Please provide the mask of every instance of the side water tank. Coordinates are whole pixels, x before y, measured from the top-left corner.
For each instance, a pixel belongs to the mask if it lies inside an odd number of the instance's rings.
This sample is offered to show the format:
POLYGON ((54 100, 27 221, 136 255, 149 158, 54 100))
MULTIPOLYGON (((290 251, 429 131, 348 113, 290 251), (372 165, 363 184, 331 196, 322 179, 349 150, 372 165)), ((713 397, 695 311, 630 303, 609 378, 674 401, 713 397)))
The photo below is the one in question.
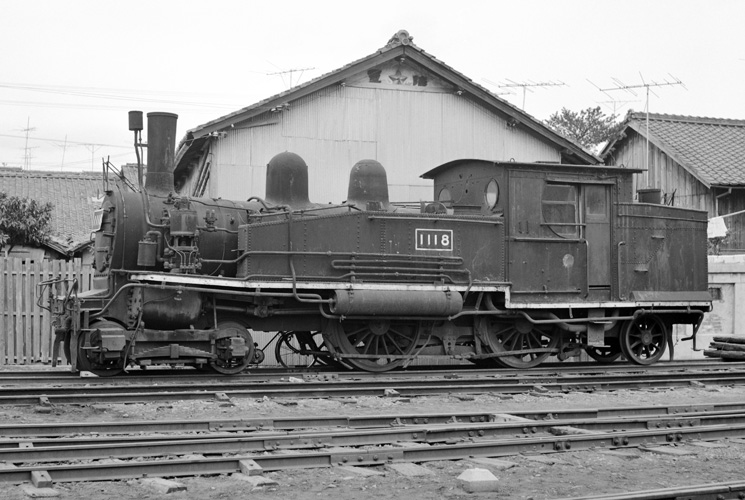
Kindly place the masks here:
POLYGON ((308 168, 305 162, 299 155, 289 152, 283 152, 273 157, 267 165, 266 188, 266 200, 273 204, 282 205, 287 205, 294 209, 302 208, 311 205, 308 195, 308 168))
POLYGON ((387 209, 389 204, 387 177, 384 167, 378 162, 374 160, 361 160, 352 167, 350 174, 347 201, 348 204, 354 204, 364 209, 370 206, 375 207, 376 205, 378 210, 387 209))

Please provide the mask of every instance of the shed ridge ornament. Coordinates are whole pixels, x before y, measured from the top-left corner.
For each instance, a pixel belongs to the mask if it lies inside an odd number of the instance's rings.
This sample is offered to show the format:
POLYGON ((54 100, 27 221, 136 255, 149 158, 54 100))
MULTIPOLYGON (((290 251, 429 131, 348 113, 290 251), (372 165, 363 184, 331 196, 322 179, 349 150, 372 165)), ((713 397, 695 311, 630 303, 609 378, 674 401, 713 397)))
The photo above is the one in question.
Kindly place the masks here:
POLYGON ((388 42, 386 46, 389 47, 395 47, 401 45, 413 45, 413 37, 409 35, 408 31, 404 30, 400 30, 392 36, 388 42))

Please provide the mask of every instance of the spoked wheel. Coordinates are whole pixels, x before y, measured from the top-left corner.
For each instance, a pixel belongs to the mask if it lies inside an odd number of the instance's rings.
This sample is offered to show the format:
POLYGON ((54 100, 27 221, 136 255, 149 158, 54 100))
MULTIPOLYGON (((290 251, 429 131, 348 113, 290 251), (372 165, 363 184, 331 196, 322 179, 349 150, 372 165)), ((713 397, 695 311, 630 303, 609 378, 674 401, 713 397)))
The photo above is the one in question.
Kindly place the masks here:
POLYGON ((635 364, 648 365, 655 363, 662 357, 666 349, 668 333, 666 326, 659 316, 652 314, 645 314, 634 320, 626 322, 620 334, 620 347, 622 352, 628 360, 635 364))
POLYGON ((110 330, 121 331, 122 335, 126 333, 123 327, 116 322, 105 320, 94 322, 91 326, 90 331, 83 332, 78 336, 77 355, 77 360, 78 368, 82 371, 88 371, 102 377, 115 376, 124 372, 125 364, 125 360, 121 355, 114 358, 108 358, 96 348, 101 345, 100 336, 102 330, 110 330))
POLYGON ((610 341, 611 345, 597 346, 589 346, 585 348, 586 353, 593 359, 599 363, 604 364, 608 364, 614 362, 620 357, 622 353, 619 341, 615 338, 610 341))
POLYGON ((541 351, 535 352, 533 350, 556 349, 559 342, 559 333, 553 329, 541 329, 524 319, 521 318, 513 321, 494 321, 490 326, 487 336, 489 346, 494 353, 514 352, 514 354, 499 357, 500 362, 509 367, 519 369, 536 367, 550 356, 556 353, 541 351))
POLYGON ((210 360, 210 367, 216 372, 227 375, 241 373, 254 359, 254 352, 255 348, 252 336, 246 327, 242 322, 230 319, 218 321, 217 328, 219 332, 227 334, 217 339, 215 345, 217 358, 210 360))
POLYGON ((322 337, 320 333, 286 331, 282 333, 275 344, 275 357, 278 362, 286 368, 308 368, 319 362, 319 358, 310 351, 320 351, 323 341, 322 337))
POLYGON ((391 356, 408 356, 414 351, 421 336, 421 325, 415 321, 404 321, 374 320, 372 321, 357 321, 329 322, 325 333, 331 340, 335 348, 343 354, 371 356, 363 358, 344 358, 343 361, 354 367, 371 372, 385 372, 404 365, 405 359, 397 359, 391 356))

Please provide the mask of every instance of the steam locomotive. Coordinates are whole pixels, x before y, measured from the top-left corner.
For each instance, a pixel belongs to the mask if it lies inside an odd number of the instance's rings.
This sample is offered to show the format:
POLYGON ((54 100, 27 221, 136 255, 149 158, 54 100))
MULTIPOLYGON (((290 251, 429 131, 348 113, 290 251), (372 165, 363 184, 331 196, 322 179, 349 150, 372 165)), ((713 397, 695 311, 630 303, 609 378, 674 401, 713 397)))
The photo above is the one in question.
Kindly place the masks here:
MULTIPOLYGON (((623 355, 632 363, 647 365, 658 361, 672 345, 673 324, 692 324, 692 341, 711 302, 707 286, 706 212, 633 201, 632 169, 618 167, 469 160, 452 161, 421 175, 434 182, 433 202, 400 205, 389 201, 385 169, 374 160, 361 160, 351 169, 347 201, 337 204, 315 204, 308 199, 308 167, 298 155, 287 152, 276 155, 267 166, 266 198, 251 197, 246 201, 183 197, 175 193, 173 175, 177 115, 166 113, 148 113, 146 179, 133 189, 118 181, 106 191, 95 236, 95 272, 91 290, 80 292, 76 282, 59 279, 46 283, 48 306, 53 312, 56 335, 74 369, 115 376, 131 365, 188 365, 225 374, 237 374, 263 357, 254 342, 252 332, 286 332, 303 351, 350 368, 379 372, 406 366, 419 356, 447 356, 489 366, 532 368, 549 358, 564 360, 586 352, 599 362, 611 362, 623 355)), ((142 132, 142 113, 131 112, 129 129, 142 132)))

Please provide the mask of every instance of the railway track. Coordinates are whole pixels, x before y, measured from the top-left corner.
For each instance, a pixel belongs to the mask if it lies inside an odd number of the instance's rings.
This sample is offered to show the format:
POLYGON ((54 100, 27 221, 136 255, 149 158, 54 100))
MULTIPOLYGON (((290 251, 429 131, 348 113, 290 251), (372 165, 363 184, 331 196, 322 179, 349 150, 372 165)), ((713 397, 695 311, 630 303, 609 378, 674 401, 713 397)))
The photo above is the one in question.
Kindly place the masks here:
POLYGON ((540 376, 561 373, 586 373, 601 372, 606 373, 700 371, 721 371, 742 367, 745 371, 745 362, 724 362, 705 360, 660 362, 647 366, 633 365, 621 362, 604 365, 593 362, 559 363, 546 363, 531 370, 502 368, 480 368, 472 364, 454 365, 412 366, 406 370, 386 372, 382 374, 360 371, 335 371, 331 368, 315 366, 309 368, 301 367, 290 369, 275 367, 263 367, 227 377, 201 372, 188 368, 157 368, 145 370, 138 369, 130 370, 125 375, 114 378, 98 377, 83 377, 70 371, 68 367, 61 367, 45 369, 7 369, 0 371, 0 385, 9 385, 35 383, 77 383, 81 384, 104 383, 116 379, 119 383, 152 381, 156 382, 185 380, 194 381, 219 379, 228 381, 245 379, 268 380, 291 376, 301 376, 325 378, 377 379, 381 378, 404 379, 413 377, 439 376, 450 373, 467 374, 473 376, 493 376, 497 374, 505 377, 514 376, 540 376))
POLYGON ((393 390, 403 398, 437 394, 464 393, 518 394, 534 391, 592 391, 649 388, 681 387, 693 384, 726 385, 745 385, 745 364, 718 364, 714 368, 707 364, 682 366, 655 365, 651 370, 625 364, 608 371, 597 366, 528 371, 494 370, 455 371, 450 370, 426 370, 375 375, 344 372, 278 372, 271 374, 248 374, 231 378, 199 375, 174 376, 167 373, 160 376, 109 378, 60 377, 53 380, 31 378, 25 383, 0 380, 0 405, 21 405, 116 402, 123 403, 177 400, 206 400, 240 398, 310 398, 382 396, 393 390))
POLYGON ((581 497, 575 497, 562 500, 679 500, 683 499, 688 500, 713 500, 740 499, 745 498, 745 481, 735 481, 733 482, 728 482, 649 490, 620 494, 596 495, 581 497))
MULTIPOLYGON (((31 481, 33 474, 46 474, 55 482, 110 480, 165 476, 171 477, 231 473, 249 469, 265 471, 345 465, 374 466, 398 462, 424 462, 472 457, 501 457, 522 454, 543 454, 582 450, 615 450, 656 447, 672 444, 679 446, 699 441, 745 438, 745 402, 720 405, 621 408, 515 413, 507 415, 474 413, 359 417, 317 417, 306 420, 274 419, 269 427, 256 420, 241 421, 244 425, 229 433, 224 430, 234 421, 212 422, 129 423, 125 429, 116 423, 88 424, 87 432, 97 432, 80 442, 80 423, 49 426, 27 425, 3 426, 0 430, 5 436, 23 436, 14 442, 6 437, 0 448, 0 461, 15 464, 14 468, 0 469, 0 482, 17 483, 31 481), (116 434, 136 432, 137 425, 148 426, 153 434, 121 436, 116 434)), ((733 446, 745 446, 745 440, 732 442, 733 446)))

